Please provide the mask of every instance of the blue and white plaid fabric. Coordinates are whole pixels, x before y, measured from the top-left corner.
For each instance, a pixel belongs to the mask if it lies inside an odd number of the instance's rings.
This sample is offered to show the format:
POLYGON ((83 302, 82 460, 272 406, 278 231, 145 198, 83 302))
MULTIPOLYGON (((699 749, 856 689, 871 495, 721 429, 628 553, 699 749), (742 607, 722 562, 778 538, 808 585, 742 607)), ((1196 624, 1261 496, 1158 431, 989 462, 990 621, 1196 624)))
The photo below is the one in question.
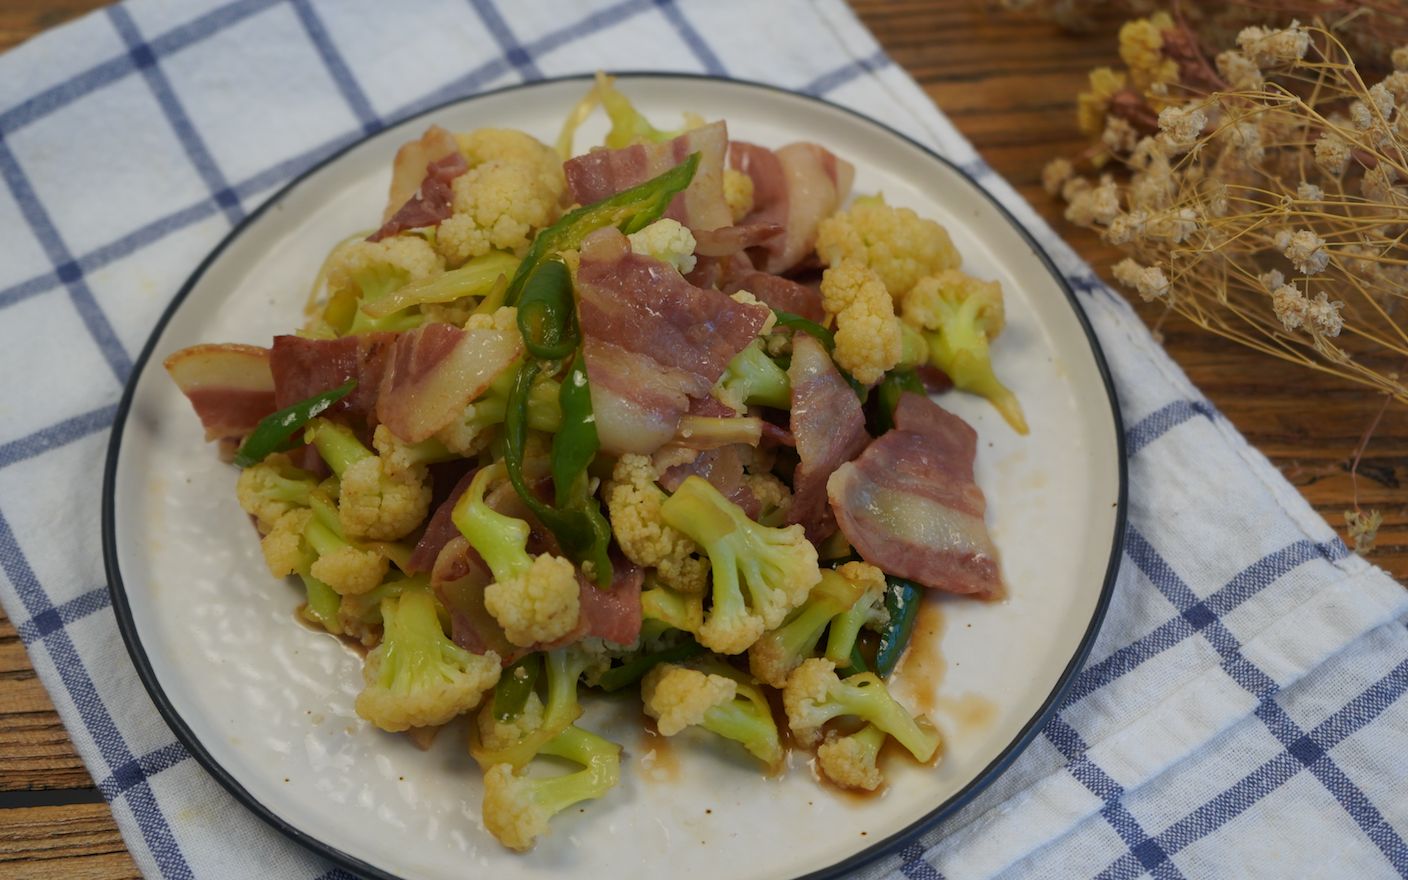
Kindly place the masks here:
POLYGON ((1128 429, 1131 522, 1114 603, 1092 657, 1056 718, 995 786, 945 825, 867 873, 909 877, 1408 877, 1408 631, 1408 591, 1346 550, 1332 531, 1186 380, 1136 318, 983 162, 907 76, 888 59, 840 1, 597 0, 587 3, 333 0, 131 0, 44 35, 0 58, 0 220, 6 231, 0 268, 0 373, 11 377, 0 399, 0 597, 143 871, 154 878, 345 877, 271 831, 228 797, 191 761, 156 714, 125 655, 109 607, 97 537, 101 462, 120 389, 156 317, 201 258, 247 213, 300 171, 367 133, 450 98, 541 77, 622 66, 715 73, 775 83, 856 108, 915 137, 967 168, 1023 220, 1068 273, 1110 359, 1128 429))

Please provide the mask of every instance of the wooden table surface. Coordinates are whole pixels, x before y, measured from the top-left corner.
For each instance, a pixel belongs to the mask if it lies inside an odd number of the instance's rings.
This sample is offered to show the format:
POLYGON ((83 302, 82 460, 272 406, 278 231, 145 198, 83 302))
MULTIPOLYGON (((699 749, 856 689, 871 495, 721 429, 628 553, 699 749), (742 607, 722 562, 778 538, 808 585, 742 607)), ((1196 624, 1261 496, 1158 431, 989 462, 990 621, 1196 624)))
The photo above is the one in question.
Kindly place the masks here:
MULTIPOLYGON (((1075 154, 1083 145, 1074 124, 1073 99, 1091 66, 1117 63, 1113 24, 1088 36, 1072 37, 1031 16, 987 10, 981 0, 854 0, 853 5, 890 55, 916 79, 982 153, 1105 276, 1115 253, 1090 233, 1063 222, 1060 208, 1039 187, 1039 171, 1050 157, 1075 154)), ((111 818, 34 673, 12 624, 0 613, 0 876, 17 880, 139 877, 111 818)), ((1251 353, 1203 333, 1180 320, 1169 320, 1162 327, 1166 348, 1224 413, 1342 534, 1343 512, 1353 504, 1349 464, 1362 433, 1379 410, 1382 398, 1251 353)), ((1359 468, 1360 504, 1381 507, 1386 518, 1372 559, 1401 579, 1408 575, 1407 523, 1399 483, 1408 478, 1408 408, 1389 408, 1359 468)), ((0 9, 0 50, 101 4, 101 0, 7 0, 0 9)), ((1149 307, 1139 304, 1147 319, 1158 317, 1149 307)))

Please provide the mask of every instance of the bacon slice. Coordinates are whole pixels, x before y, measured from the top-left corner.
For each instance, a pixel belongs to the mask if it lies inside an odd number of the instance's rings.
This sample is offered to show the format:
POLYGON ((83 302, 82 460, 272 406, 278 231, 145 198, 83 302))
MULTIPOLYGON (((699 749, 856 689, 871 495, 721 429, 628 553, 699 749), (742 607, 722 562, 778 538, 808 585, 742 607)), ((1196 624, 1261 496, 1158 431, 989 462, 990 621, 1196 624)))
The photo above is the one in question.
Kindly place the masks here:
POLYGON ((642 618, 640 597, 645 571, 616 553, 612 557, 613 575, 611 585, 605 589, 599 588, 581 578, 579 598, 580 607, 579 638, 594 637, 617 645, 630 645, 635 643, 640 633, 642 618))
POLYGON ((275 391, 275 406, 282 408, 335 388, 354 378, 359 382, 353 392, 327 410, 325 414, 335 416, 340 414, 357 418, 374 419, 378 393, 396 335, 392 333, 372 333, 327 340, 308 339, 296 336, 276 336, 269 356, 275 391))
POLYGON ((665 368, 648 356, 637 354, 612 344, 587 337, 582 344, 595 419, 602 450, 610 455, 631 452, 650 454, 673 437, 681 418, 690 407, 690 394, 705 395, 709 388, 693 374, 665 368))
POLYGON ((694 230, 711 230, 730 225, 733 218, 723 195, 723 167, 728 141, 725 123, 720 121, 697 128, 668 142, 659 144, 637 144, 617 150, 597 149, 569 160, 563 165, 566 178, 574 200, 584 205, 596 202, 653 178, 685 161, 694 152, 700 152, 700 163, 690 185, 673 199, 665 214, 694 230))
POLYGON ((720 378, 729 361, 756 336, 769 316, 767 308, 739 303, 719 292, 693 286, 667 263, 631 253, 624 236, 612 228, 593 233, 584 243, 576 279, 580 302, 580 317, 583 334, 653 358, 665 366, 697 375, 707 390, 720 378))
POLYGON ((818 323, 826 321, 820 293, 818 289, 778 275, 755 271, 743 274, 729 281, 724 289, 730 293, 746 289, 760 301, 772 308, 792 313, 818 323))
POLYGON ((835 532, 836 524, 827 502, 827 482, 837 468, 861 453, 870 439, 865 428, 865 420, 858 397, 845 381, 820 343, 810 336, 801 333, 794 335, 792 360, 788 372, 791 385, 791 406, 789 424, 800 461, 793 476, 793 500, 787 522, 802 524, 809 540, 819 543, 835 532))
POLYGON ((972 476, 978 435, 967 423, 921 395, 904 393, 895 411, 895 428, 870 444, 856 461, 840 466, 826 485, 831 505, 843 533, 867 562, 932 589, 984 598, 1000 596, 1003 590, 996 551, 984 522, 986 499, 972 476))
POLYGON ((459 480, 432 514, 408 561, 408 573, 432 571, 439 554, 449 542, 460 533, 451 518, 454 507, 472 481, 477 469, 471 468, 459 480))
POLYGON ((485 328, 463 330, 450 324, 430 323, 399 335, 381 385, 377 406, 377 418, 403 441, 413 443, 427 439, 462 413, 467 405, 482 393, 496 377, 519 357, 522 351, 521 338, 517 332, 485 328))
POLYGON ((818 224, 838 208, 848 195, 854 176, 854 167, 818 145, 810 143, 789 144, 774 152, 751 144, 735 141, 730 148, 730 160, 735 168, 750 176, 754 184, 754 209, 741 225, 772 224, 783 226, 784 234, 770 238, 758 247, 760 267, 770 273, 779 274, 797 267, 814 249, 818 224))
POLYGON ((662 473, 658 482, 669 492, 673 492, 690 476, 700 476, 716 488, 721 494, 740 507, 749 518, 756 518, 760 510, 760 505, 755 495, 744 481, 744 473, 740 446, 734 445, 705 451, 689 462, 671 466, 662 473))
POLYGON ((163 366, 191 403, 205 430, 206 441, 241 437, 253 431, 260 420, 276 410, 273 374, 270 369, 270 353, 268 349, 242 344, 201 344, 180 350, 167 357, 163 366))
POLYGON ((437 225, 453 213, 453 195, 451 182, 469 169, 464 156, 457 151, 428 164, 418 190, 374 233, 368 237, 368 241, 378 241, 406 230, 437 225))
POLYGON ((780 224, 764 223, 749 224, 728 226, 713 230, 701 230, 694 233, 696 241, 695 254, 702 257, 725 257, 753 247, 757 247, 783 233, 784 229, 780 224))

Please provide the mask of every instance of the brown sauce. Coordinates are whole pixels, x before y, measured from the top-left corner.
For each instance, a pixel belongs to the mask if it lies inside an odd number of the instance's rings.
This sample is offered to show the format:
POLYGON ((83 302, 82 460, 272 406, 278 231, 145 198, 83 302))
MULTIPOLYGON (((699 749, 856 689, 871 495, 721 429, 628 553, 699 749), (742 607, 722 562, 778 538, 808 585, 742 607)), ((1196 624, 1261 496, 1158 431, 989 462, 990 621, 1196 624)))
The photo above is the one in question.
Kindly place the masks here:
POLYGON ((345 649, 364 660, 370 649, 358 639, 351 636, 334 634, 304 617, 303 612, 306 607, 306 603, 299 605, 295 610, 293 616, 298 624, 309 631, 333 638, 340 642, 345 649))
POLYGON ((909 645, 893 673, 893 680, 896 691, 912 710, 920 714, 928 714, 936 708, 936 694, 947 670, 947 661, 942 651, 942 635, 944 627, 944 616, 940 598, 931 593, 925 593, 919 610, 909 645))
POLYGON ((994 720, 997 714, 997 707, 995 703, 977 694, 966 693, 953 696, 939 695, 934 701, 937 714, 949 722, 953 729, 965 733, 977 732, 989 726, 994 720))
POLYGON ((644 734, 640 754, 636 760, 643 771, 641 775, 646 779, 655 782, 675 783, 681 775, 679 757, 670 738, 659 733, 654 719, 642 714, 642 729, 644 734))

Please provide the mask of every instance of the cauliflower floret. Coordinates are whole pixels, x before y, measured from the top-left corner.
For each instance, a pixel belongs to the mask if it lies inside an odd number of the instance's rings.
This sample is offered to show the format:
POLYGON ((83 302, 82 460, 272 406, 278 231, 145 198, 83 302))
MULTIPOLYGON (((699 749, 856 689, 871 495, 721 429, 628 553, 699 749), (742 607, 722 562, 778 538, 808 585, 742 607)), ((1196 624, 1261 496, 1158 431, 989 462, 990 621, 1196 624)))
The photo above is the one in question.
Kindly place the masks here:
POLYGON ((445 636, 438 615, 438 604, 427 588, 421 588, 382 602, 384 630, 382 643, 368 654, 363 668, 364 688, 354 704, 358 715, 385 731, 398 732, 414 727, 438 726, 477 706, 483 698, 497 683, 501 673, 500 658, 493 650, 477 656, 457 646, 445 636))
POLYGON ((883 783, 883 777, 877 765, 879 751, 885 740, 885 733, 872 725, 868 725, 851 736, 830 736, 817 750, 818 763, 821 771, 834 784, 846 788, 874 791, 883 783))
POLYGON ((663 218, 627 236, 632 252, 668 263, 682 274, 692 271, 696 263, 695 253, 696 241, 691 231, 677 221, 669 218, 663 218))
POLYGON ((645 713, 656 719, 658 732, 665 736, 673 736, 688 727, 703 724, 706 713, 712 708, 732 702, 737 692, 737 683, 726 677, 668 663, 660 663, 648 672, 640 684, 645 713))
POLYGON ((890 695, 883 681, 871 672, 855 674, 843 680, 836 675, 834 663, 826 658, 807 659, 790 674, 783 691, 783 702, 790 729, 795 740, 805 746, 819 743, 823 737, 822 724, 839 716, 854 716, 874 726, 895 739, 921 762, 931 760, 941 744, 939 733, 926 721, 918 721, 890 695))
POLYGON ((396 286, 412 281, 418 281, 440 274, 444 268, 441 258, 423 237, 412 235, 397 235, 374 242, 363 239, 356 239, 340 245, 328 260, 327 280, 330 296, 346 290, 360 296, 368 285, 394 277, 396 286))
POLYGON ((545 192, 552 194, 554 202, 560 199, 566 189, 566 185, 562 162, 556 151, 527 134, 518 130, 485 128, 466 133, 456 133, 455 140, 471 168, 490 162, 498 162, 520 165, 533 172, 538 186, 545 192))
POLYGON ((241 471, 236 487, 238 502, 245 512, 256 518, 260 533, 267 534, 284 514, 297 507, 307 507, 309 494, 317 483, 313 476, 293 466, 287 455, 276 453, 268 456, 262 461, 241 471))
POLYGON ((325 583, 340 595, 359 595, 375 589, 387 575, 388 561, 380 552, 346 545, 321 555, 313 562, 309 573, 315 578, 325 583))
POLYGON ((744 474, 743 483, 752 493, 759 503, 759 522, 769 525, 785 522, 793 500, 792 492, 782 480, 773 474, 764 472, 744 474))
POLYGON ((700 548, 696 542, 663 522, 660 509, 667 496, 656 484, 656 472, 648 456, 628 453, 618 459, 604 493, 615 539, 626 557, 638 565, 656 568, 661 583, 675 590, 692 595, 703 593, 708 587, 709 562, 699 556, 700 548))
POLYGON ((580 765, 582 769, 557 776, 516 775, 511 763, 496 763, 487 770, 484 777, 483 821, 488 831, 504 845, 519 851, 529 850, 537 838, 546 833, 553 816, 582 801, 603 797, 619 781, 620 747, 576 726, 570 726, 551 741, 551 754, 580 765))
POLYGON ((556 641, 576 629, 580 616, 579 585, 571 562, 561 557, 544 554, 534 558, 531 566, 523 575, 490 584, 484 591, 485 606, 503 628, 509 641, 521 647, 556 641))
POLYGON ((895 314, 893 301, 880 277, 861 262, 847 259, 834 264, 823 273, 821 288, 824 310, 836 319, 834 361, 864 385, 877 383, 885 372, 899 363, 902 352, 901 325, 895 314))
POLYGON ((908 290, 922 277, 960 266, 961 258, 945 229, 937 222, 921 218, 910 209, 891 207, 876 197, 857 199, 850 209, 837 213, 822 221, 818 228, 817 253, 826 264, 834 266, 844 260, 857 260, 873 270, 893 296, 908 290))
POLYGON ((267 567, 273 577, 285 577, 294 573, 306 562, 307 552, 303 543, 303 533, 312 518, 312 511, 305 507, 285 512, 274 524, 272 529, 261 539, 261 548, 267 567))
POLYGON ((492 835, 505 846, 518 851, 527 851, 533 846, 537 838, 547 833, 553 812, 537 801, 532 790, 523 778, 514 774, 512 766, 508 764, 498 764, 486 771, 483 778, 484 796, 482 810, 483 822, 492 835))
POLYGON ((481 256, 494 249, 523 252, 531 242, 533 230, 547 226, 556 216, 557 196, 545 187, 534 171, 523 165, 498 161, 490 161, 473 168, 455 178, 452 184, 453 214, 437 227, 436 247, 449 263, 457 266, 471 258, 481 256))
POLYGON ((999 335, 1005 323, 1004 301, 1000 282, 980 280, 954 268, 922 279, 899 299, 903 321, 922 331, 942 330, 955 304, 975 301, 974 314, 983 334, 992 339, 999 335))
POLYGON ((735 169, 725 169, 723 177, 723 188, 725 201, 730 209, 733 221, 737 223, 744 219, 754 208, 754 184, 751 177, 735 169))
POLYGON ((510 306, 501 306, 492 313, 472 315, 464 325, 466 330, 482 329, 506 332, 511 331, 517 331, 517 308, 510 306))
POLYGON ((426 480, 426 470, 423 465, 398 473, 391 473, 379 456, 370 456, 348 466, 340 477, 339 519, 344 530, 350 537, 374 540, 398 540, 413 531, 426 517, 431 499, 431 488, 426 480))
MULTIPOLYGON (((521 711, 509 721, 501 721, 496 718, 491 706, 487 706, 478 713, 476 721, 479 731, 482 747, 491 751, 497 751, 509 748, 543 724, 544 715, 544 705, 536 693, 530 693, 521 711)), ((524 671, 519 667, 518 672, 524 671)))

